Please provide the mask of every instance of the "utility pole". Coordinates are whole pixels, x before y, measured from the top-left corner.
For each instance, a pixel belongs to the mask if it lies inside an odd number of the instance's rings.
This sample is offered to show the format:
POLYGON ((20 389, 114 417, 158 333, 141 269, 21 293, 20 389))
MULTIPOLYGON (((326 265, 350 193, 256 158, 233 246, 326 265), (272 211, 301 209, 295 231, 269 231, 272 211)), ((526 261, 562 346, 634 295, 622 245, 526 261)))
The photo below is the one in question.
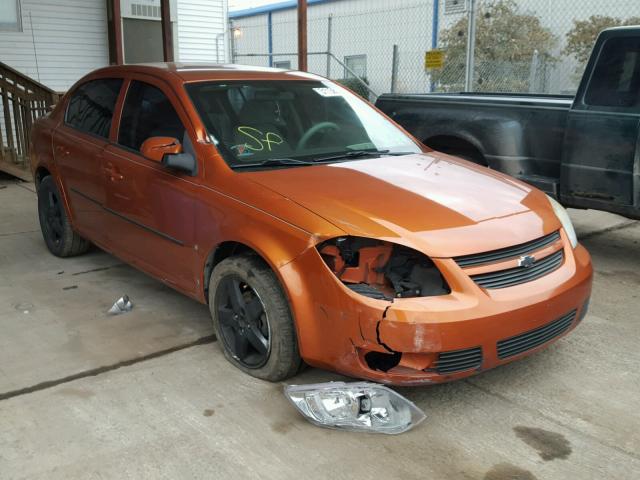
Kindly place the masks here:
POLYGON ((170 4, 170 0, 161 0, 161 22, 162 36, 163 56, 165 62, 174 62, 173 39, 173 35, 171 21, 170 4))
POLYGON ((297 10, 298 18, 298 70, 303 71, 307 71, 307 0, 298 0, 298 6, 297 10))
POLYGON ((468 0, 468 23, 466 60, 465 79, 465 91, 469 92, 473 92, 474 65, 475 35, 476 13, 476 0, 468 0))

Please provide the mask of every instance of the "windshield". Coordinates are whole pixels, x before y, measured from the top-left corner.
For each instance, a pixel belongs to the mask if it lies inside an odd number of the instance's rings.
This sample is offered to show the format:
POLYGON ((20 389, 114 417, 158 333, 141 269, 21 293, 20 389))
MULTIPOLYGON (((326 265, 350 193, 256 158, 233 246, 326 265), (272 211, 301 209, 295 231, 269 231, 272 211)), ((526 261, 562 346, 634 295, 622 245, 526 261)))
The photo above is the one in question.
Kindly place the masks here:
POLYGON ((337 161, 370 156, 416 153, 421 151, 417 144, 401 130, 358 97, 328 82, 314 81, 246 81, 193 83, 186 87, 213 141, 231 167, 248 166, 261 163, 276 166, 299 165, 314 161, 337 161), (286 159, 288 163, 272 161, 286 159))

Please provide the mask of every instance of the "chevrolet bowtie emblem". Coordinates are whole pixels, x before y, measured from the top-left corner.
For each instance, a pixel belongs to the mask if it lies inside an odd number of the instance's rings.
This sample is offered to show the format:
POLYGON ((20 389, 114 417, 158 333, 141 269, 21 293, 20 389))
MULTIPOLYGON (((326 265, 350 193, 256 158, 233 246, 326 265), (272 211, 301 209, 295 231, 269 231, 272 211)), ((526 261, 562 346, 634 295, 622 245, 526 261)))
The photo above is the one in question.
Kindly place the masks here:
POLYGON ((525 255, 518 258, 518 265, 519 267, 528 268, 532 266, 535 262, 536 261, 535 257, 534 257, 530 255, 525 255))

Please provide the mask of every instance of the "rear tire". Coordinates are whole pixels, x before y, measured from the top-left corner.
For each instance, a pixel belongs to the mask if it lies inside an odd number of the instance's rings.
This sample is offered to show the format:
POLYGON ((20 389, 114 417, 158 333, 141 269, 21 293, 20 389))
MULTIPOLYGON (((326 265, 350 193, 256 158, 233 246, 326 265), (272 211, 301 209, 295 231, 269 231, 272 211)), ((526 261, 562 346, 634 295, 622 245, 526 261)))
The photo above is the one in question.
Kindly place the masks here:
POLYGON ((291 377, 299 371, 302 362, 298 348, 297 335, 287 299, 277 278, 271 269, 257 255, 242 255, 225 259, 214 268, 209 283, 209 305, 216 336, 227 360, 249 375, 273 382, 281 381, 291 377))
POLYGON ((65 210, 60 193, 52 176, 47 176, 41 181, 37 191, 38 201, 38 213, 41 230, 45 243, 52 254, 59 257, 69 257, 79 255, 84 253, 89 249, 91 244, 86 240, 73 231, 65 210))

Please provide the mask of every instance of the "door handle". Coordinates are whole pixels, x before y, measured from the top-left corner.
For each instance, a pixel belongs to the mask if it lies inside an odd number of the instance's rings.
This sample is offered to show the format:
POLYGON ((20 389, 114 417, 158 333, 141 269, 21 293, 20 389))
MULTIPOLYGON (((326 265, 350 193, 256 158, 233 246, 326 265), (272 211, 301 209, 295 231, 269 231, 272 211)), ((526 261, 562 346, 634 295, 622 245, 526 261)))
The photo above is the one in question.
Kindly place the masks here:
POLYGON ((57 145, 56 148, 56 152, 60 154, 66 156, 71 152, 62 145, 57 145))
POLYGON ((124 177, 119 171, 113 164, 109 163, 103 169, 105 173, 113 183, 115 181, 120 181, 124 179, 124 177))

